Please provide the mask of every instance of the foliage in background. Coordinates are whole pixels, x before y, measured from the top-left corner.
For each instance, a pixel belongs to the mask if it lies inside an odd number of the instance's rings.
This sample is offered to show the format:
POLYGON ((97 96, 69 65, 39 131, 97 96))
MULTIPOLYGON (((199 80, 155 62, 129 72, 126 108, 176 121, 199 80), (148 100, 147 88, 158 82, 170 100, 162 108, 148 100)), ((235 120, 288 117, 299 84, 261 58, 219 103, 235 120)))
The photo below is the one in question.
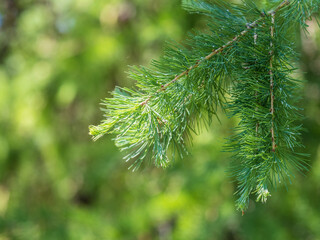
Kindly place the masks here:
POLYGON ((308 130, 302 140, 311 154, 310 163, 312 167, 305 177, 297 175, 289 191, 281 188, 271 197, 268 205, 251 203, 247 213, 242 217, 235 211, 233 195, 235 188, 225 172, 230 162, 229 154, 219 152, 234 123, 230 119, 222 118, 223 126, 215 120, 207 133, 195 136, 191 156, 176 162, 174 166, 165 170, 146 168, 136 173, 129 172, 109 136, 95 143, 91 142, 86 130, 87 124, 100 121, 100 115, 96 108, 103 97, 117 85, 130 87, 132 81, 126 80, 123 70, 129 65, 140 63, 146 65, 151 58, 157 58, 161 52, 163 42, 168 39, 179 41, 185 38, 185 33, 192 28, 200 29, 206 25, 201 18, 186 14, 180 7, 180 1, 158 0, 148 1, 90 0, 59 0, 47 1, 25 0, 15 1, 5 0, 0 2, 0 165, 0 239, 42 240, 59 239, 74 240, 128 239, 320 239, 320 208, 319 204, 320 192, 320 71, 320 33, 314 21, 308 23, 311 38, 307 39, 302 35, 301 47, 302 53, 301 69, 307 81, 304 102, 306 119, 304 125, 308 130))

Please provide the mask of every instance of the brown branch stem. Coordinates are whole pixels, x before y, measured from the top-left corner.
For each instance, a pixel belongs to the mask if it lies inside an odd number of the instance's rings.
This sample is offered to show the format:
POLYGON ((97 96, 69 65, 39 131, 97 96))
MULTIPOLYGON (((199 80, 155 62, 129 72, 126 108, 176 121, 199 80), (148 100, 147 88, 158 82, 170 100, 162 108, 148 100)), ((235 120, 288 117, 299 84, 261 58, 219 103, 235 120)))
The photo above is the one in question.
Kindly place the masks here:
POLYGON ((270 98, 271 106, 270 110, 271 114, 271 129, 272 147, 272 151, 275 152, 276 146, 275 140, 274 125, 274 78, 273 69, 274 51, 273 47, 274 49, 273 43, 275 27, 275 13, 273 12, 271 16, 272 16, 271 19, 272 23, 270 29, 271 38, 270 47, 270 68, 269 72, 270 76, 270 98))
MULTIPOLYGON (((256 27, 255 29, 254 27, 254 44, 256 48, 258 36, 257 31, 256 27)), ((257 121, 256 124, 256 136, 258 136, 259 125, 259 121, 257 121)), ((256 103, 258 106, 258 91, 255 92, 256 103)), ((258 107, 256 107, 256 111, 258 111, 258 107)), ((257 62, 257 58, 256 61, 254 62, 257 62)), ((256 57, 256 54, 255 55, 256 57)))

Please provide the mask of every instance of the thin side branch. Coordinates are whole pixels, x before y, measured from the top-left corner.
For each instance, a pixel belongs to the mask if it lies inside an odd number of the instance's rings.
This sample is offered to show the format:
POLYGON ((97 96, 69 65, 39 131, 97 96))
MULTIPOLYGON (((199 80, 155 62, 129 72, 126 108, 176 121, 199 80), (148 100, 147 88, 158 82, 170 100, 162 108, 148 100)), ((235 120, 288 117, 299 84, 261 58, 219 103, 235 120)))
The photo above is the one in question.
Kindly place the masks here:
MULTIPOLYGON (((257 31, 256 27, 255 29, 254 27, 254 44, 256 48, 258 36, 257 31)), ((256 136, 258 136, 259 125, 259 121, 257 121, 256 124, 256 136)), ((255 94, 256 100, 256 104, 258 104, 258 93, 256 90, 255 94)), ((258 109, 258 107, 256 107, 256 112, 258 109)), ((257 58, 256 61, 257 63, 257 58)), ((256 57, 256 54, 255 55, 256 57)))
POLYGON ((268 14, 271 15, 271 16, 276 14, 276 12, 278 12, 281 8, 285 7, 285 6, 290 4, 290 1, 288 0, 284 0, 278 7, 273 10, 269 11, 268 14))
POLYGON ((274 49, 273 42, 275 26, 275 14, 274 12, 271 14, 272 18, 271 17, 272 24, 270 28, 271 32, 270 31, 271 36, 270 49, 270 68, 269 72, 270 76, 270 96, 271 106, 270 111, 272 116, 271 123, 271 129, 272 147, 272 151, 275 152, 276 146, 275 140, 274 125, 274 79, 273 68, 274 52, 273 47, 274 49))
MULTIPOLYGON (((261 17, 253 22, 246 25, 247 29, 242 31, 241 33, 237 35, 231 40, 224 45, 220 47, 217 49, 213 49, 211 53, 200 60, 199 60, 193 65, 183 72, 175 77, 174 79, 164 85, 160 86, 162 87, 155 92, 158 93, 162 91, 165 91, 167 87, 174 83, 182 77, 188 74, 191 70, 196 68, 203 62, 210 59, 211 58, 219 53, 220 53, 237 41, 243 36, 247 34, 250 30, 258 25, 258 23, 266 17, 266 14, 262 13, 261 17)), ((278 11, 290 3, 288 0, 284 0, 277 8, 268 12, 267 15, 273 15, 278 11)), ((154 95, 150 95, 146 100, 140 103, 141 106, 147 104, 154 95)))

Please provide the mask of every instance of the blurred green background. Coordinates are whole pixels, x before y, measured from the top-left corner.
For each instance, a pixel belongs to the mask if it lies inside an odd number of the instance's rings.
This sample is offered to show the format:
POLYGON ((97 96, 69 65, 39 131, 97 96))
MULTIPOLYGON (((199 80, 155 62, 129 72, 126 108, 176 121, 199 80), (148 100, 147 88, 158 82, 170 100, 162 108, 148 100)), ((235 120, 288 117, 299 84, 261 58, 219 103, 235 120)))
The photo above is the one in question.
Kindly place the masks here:
POLYGON ((189 15, 180 8, 180 0, 94 0, 0 0, 0 233, 0 240, 91 240, 136 239, 140 240, 213 239, 239 240, 244 239, 305 239, 309 240, 320 239, 320 32, 314 21, 310 23, 310 36, 307 40, 302 33, 298 51, 302 53, 298 76, 307 80, 304 91, 305 125, 307 131, 304 135, 305 151, 311 154, 310 160, 311 170, 304 176, 298 173, 288 191, 283 187, 276 190, 266 204, 258 204, 252 201, 248 211, 243 217, 234 207, 234 195, 235 185, 225 172, 230 162, 229 155, 221 152, 224 140, 230 133, 234 121, 222 117, 222 124, 215 122, 209 131, 195 137, 190 156, 181 161, 176 161, 170 168, 163 170, 150 166, 133 173, 126 169, 130 166, 122 160, 122 155, 114 146, 111 135, 93 143, 88 134, 88 125, 99 123, 103 116, 98 107, 102 98, 109 96, 115 85, 128 86, 134 84, 126 76, 127 65, 148 65, 151 59, 159 56, 166 40, 182 41, 192 28, 205 29, 204 17, 189 15))

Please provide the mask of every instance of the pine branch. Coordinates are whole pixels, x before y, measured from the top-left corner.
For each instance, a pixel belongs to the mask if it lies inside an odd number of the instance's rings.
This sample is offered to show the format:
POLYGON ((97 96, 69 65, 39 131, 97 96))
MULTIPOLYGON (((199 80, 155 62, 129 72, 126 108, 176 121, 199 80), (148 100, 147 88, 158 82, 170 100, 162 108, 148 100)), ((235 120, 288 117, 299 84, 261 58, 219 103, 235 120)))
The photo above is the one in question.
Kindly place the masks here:
POLYGON ((219 107, 226 111, 231 116, 236 116, 240 120, 234 134, 229 140, 226 149, 232 153, 233 163, 229 174, 236 179, 238 184, 236 193, 238 197, 236 207, 243 212, 248 206, 250 195, 255 194, 257 201, 266 202, 270 189, 277 186, 280 182, 286 184, 291 182, 295 169, 302 171, 307 170, 304 160, 305 155, 297 152, 301 146, 301 109, 295 106, 299 98, 300 82, 290 77, 294 69, 291 63, 295 60, 296 54, 292 48, 296 26, 306 27, 305 21, 319 10, 320 2, 312 0, 284 0, 268 12, 262 11, 250 0, 244 0, 242 5, 229 4, 221 0, 215 0, 213 5, 206 1, 183 0, 183 7, 193 13, 201 13, 210 17, 208 33, 192 33, 184 44, 169 43, 163 55, 159 60, 153 60, 150 67, 132 67, 129 76, 137 82, 134 89, 116 87, 112 97, 103 100, 105 118, 99 126, 90 126, 90 133, 95 140, 107 134, 115 134, 115 143, 121 150, 126 152, 125 161, 133 161, 132 167, 134 171, 141 165, 144 159, 153 159, 156 166, 167 167, 177 156, 181 158, 187 153, 186 144, 192 140, 192 135, 199 132, 202 125, 209 126, 219 107), (231 95, 230 99, 226 99, 225 95, 231 95))

